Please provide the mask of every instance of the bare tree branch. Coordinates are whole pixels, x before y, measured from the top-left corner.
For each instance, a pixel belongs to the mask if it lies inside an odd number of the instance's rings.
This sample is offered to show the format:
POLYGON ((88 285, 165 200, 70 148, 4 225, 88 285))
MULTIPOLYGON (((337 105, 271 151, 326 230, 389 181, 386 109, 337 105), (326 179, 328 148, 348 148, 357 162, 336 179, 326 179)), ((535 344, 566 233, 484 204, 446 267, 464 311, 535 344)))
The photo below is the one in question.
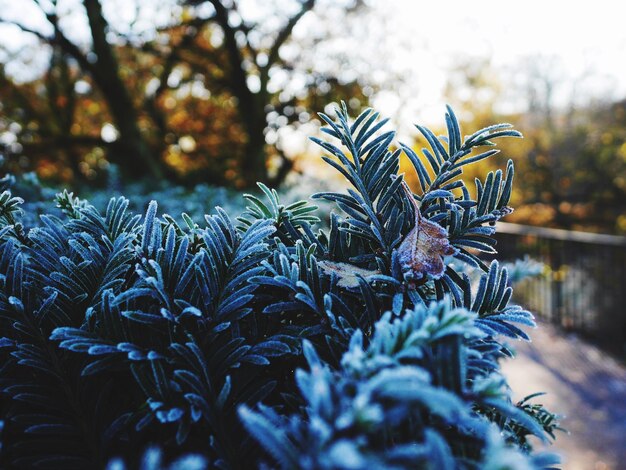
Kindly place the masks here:
POLYGON ((24 32, 34 35, 43 42, 53 46, 58 46, 78 62, 81 68, 88 73, 92 72, 92 64, 88 61, 86 56, 77 45, 71 42, 63 33, 59 27, 56 15, 45 13, 47 19, 54 29, 54 36, 48 36, 41 32, 26 26, 16 21, 2 18, 0 18, 0 23, 14 25, 24 32))
POLYGON ((249 100, 253 96, 248 88, 247 83, 247 74, 243 67, 243 57, 237 43, 236 36, 236 29, 231 26, 228 19, 229 13, 227 9, 220 0, 209 0, 216 12, 215 17, 224 34, 226 51, 228 52, 229 64, 231 68, 233 91, 238 97, 244 97, 249 100))
POLYGON ((277 61, 279 57, 279 51, 281 47, 291 35, 295 26, 307 12, 314 8, 316 0, 307 0, 303 3, 299 12, 289 19, 287 23, 278 34, 268 54, 267 62, 264 66, 260 68, 260 74, 261 90, 266 90, 267 85, 269 78, 269 70, 277 61))
POLYGON ((4 19, 6 18, 0 18, 0 23, 6 24, 18 27, 22 31, 33 35, 37 37, 44 42, 49 43, 53 42, 54 38, 47 36, 39 31, 35 30, 24 25, 14 20, 4 19))
POLYGON ((195 18, 193 22, 187 22, 184 27, 185 31, 182 39, 176 44, 172 46, 169 53, 164 59, 163 68, 159 78, 159 85, 153 94, 147 97, 144 102, 146 109, 157 126, 163 137, 167 131, 167 125, 164 113, 158 108, 157 103, 160 96, 169 88, 167 82, 169 77, 177 63, 181 60, 181 51, 190 49, 196 38, 198 31, 214 18, 195 18))
POLYGON ((267 65, 264 68, 269 68, 275 63, 278 58, 279 49, 291 35, 295 26, 306 13, 314 8, 316 0, 308 0, 303 3, 300 11, 292 17, 289 20, 282 30, 280 31, 273 44, 269 52, 267 65))

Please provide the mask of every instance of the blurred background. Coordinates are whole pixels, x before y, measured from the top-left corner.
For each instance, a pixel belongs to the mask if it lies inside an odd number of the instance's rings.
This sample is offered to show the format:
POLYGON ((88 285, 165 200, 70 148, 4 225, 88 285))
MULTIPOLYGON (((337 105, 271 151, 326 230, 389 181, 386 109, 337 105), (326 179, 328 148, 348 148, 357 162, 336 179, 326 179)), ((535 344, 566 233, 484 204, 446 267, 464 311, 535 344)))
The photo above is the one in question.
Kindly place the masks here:
MULTIPOLYGON (((445 103, 453 105, 467 134, 492 123, 511 121, 526 139, 504 141, 501 156, 470 167, 470 178, 504 165, 508 157, 516 162, 515 211, 500 228, 499 257, 512 261, 529 255, 534 263, 531 276, 518 285, 518 300, 538 314, 541 326, 532 345, 517 345, 519 359, 506 365, 515 392, 549 391, 545 402, 570 417, 563 422, 572 434, 559 436, 556 446, 566 457, 565 469, 617 469, 626 459, 626 297, 626 28, 622 27, 626 8, 612 1, 578 2, 529 0, 515 5, 490 0, 433 2, 392 0, 0 0, 0 169, 1 185, 26 199, 35 213, 45 211, 53 194, 64 187, 102 207, 113 194, 125 194, 138 211, 153 197, 170 213, 204 214, 217 204, 236 212, 242 209, 240 191, 254 191, 257 180, 279 188, 287 201, 325 188, 345 185, 321 160, 308 138, 319 133, 318 112, 331 112, 334 105, 344 99, 354 115, 371 105, 391 120, 401 142, 421 148, 414 122, 443 131, 445 103)), ((408 182, 418 181, 406 166, 408 182)))

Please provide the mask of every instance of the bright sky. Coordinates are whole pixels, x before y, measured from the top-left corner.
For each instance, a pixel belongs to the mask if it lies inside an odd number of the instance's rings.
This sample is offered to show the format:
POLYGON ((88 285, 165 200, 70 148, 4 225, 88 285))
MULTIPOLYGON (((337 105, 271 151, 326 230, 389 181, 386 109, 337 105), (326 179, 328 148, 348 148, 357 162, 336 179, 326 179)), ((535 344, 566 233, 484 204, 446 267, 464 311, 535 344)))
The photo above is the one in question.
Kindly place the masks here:
POLYGON ((431 120, 434 115, 441 116, 443 103, 442 90, 446 81, 446 70, 469 57, 491 57, 493 70, 507 80, 508 87, 521 87, 518 66, 525 62, 547 64, 550 72, 560 82, 556 98, 558 104, 564 104, 574 94, 578 99, 611 97, 617 99, 626 97, 626 3, 618 0, 526 0, 514 2, 487 0, 468 1, 464 0, 431 1, 409 0, 375 0, 375 7, 388 22, 387 28, 398 33, 388 40, 398 44, 397 51, 385 61, 395 67, 400 63, 408 61, 414 64, 415 83, 411 97, 386 95, 376 104, 388 114, 393 114, 401 106, 420 109, 406 110, 415 118, 431 120))

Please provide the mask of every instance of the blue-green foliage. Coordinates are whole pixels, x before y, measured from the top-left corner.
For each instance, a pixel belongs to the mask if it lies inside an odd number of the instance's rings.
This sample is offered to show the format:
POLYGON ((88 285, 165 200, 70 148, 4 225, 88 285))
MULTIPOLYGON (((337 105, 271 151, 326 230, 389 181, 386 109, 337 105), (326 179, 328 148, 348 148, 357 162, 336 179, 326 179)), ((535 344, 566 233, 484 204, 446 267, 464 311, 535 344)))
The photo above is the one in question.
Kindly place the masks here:
MULTIPOLYGON (((88 187, 81 185, 75 188, 72 197, 78 196, 101 211, 105 210, 111 198, 125 196, 129 201, 128 209, 137 212, 144 212, 151 200, 159 201, 159 210, 172 215, 180 222, 182 212, 196 219, 202 219, 208 208, 219 206, 223 208, 230 214, 239 214, 245 209, 247 200, 241 197, 240 193, 231 188, 217 187, 206 184, 198 184, 192 187, 179 186, 166 181, 134 182, 123 183, 112 175, 103 187, 88 187)), ((39 225, 39 216, 43 214, 61 214, 58 207, 51 207, 50 202, 62 188, 47 186, 41 183, 35 174, 31 172, 16 177, 9 174, 0 179, 0 193, 10 189, 13 196, 20 197, 25 201, 22 205, 23 213, 20 221, 26 229, 39 225)), ((303 198, 308 198, 313 191, 319 191, 321 186, 328 186, 330 183, 306 175, 293 173, 285 182, 279 190, 281 200, 289 203, 302 202, 303 198)), ((330 211, 330 204, 320 204, 320 210, 324 213, 330 211)), ((260 189, 251 196, 258 198, 264 196, 264 192, 260 189)), ((0 160, 0 175, 4 171, 0 160)), ((116 174, 114 170, 109 169, 109 173, 116 174)))
POLYGON ((533 454, 529 436, 547 439, 557 427, 556 417, 539 405, 513 402, 497 361, 511 354, 500 338, 528 339, 519 326, 534 326, 532 314, 512 304, 507 270, 494 262, 488 267, 478 257, 479 252, 493 252, 493 223, 507 213, 513 175, 512 164, 476 183, 478 197, 474 201, 461 178, 463 166, 494 154, 493 150, 477 154, 472 151, 498 137, 520 135, 506 126, 493 126, 462 140, 457 120, 450 109, 447 114, 448 138, 439 138, 419 127, 431 146, 422 160, 407 146, 402 146, 418 174, 422 189, 415 197, 423 217, 446 228, 457 260, 481 272, 476 283, 449 259, 443 276, 425 277, 419 283, 407 277, 398 261, 400 245, 416 223, 415 208, 398 173, 401 150, 390 151, 394 133, 380 131, 385 123, 370 109, 351 123, 343 107, 334 121, 325 115, 326 133, 339 140, 347 152, 330 142, 315 140, 333 157, 323 157, 354 185, 347 194, 324 192, 315 197, 335 202, 342 213, 331 214, 328 232, 317 227, 316 208, 303 201, 283 205, 276 192, 261 185, 264 199, 247 194, 248 209, 235 221, 220 207, 200 221, 185 214, 179 219, 159 212, 156 202, 150 203, 143 217, 131 212, 126 198, 112 198, 104 212, 64 191, 56 196, 57 215, 46 213, 30 231, 20 222, 22 201, 6 190, 0 197, 0 415, 0 467, 97 468, 159 468, 217 468, 545 468, 554 463, 552 457, 533 454))
MULTIPOLYGON (((518 442, 519 436, 529 432, 543 439, 548 426, 511 404, 501 377, 482 374, 460 383, 461 393, 455 393, 440 374, 450 360, 433 358, 433 353, 443 345, 449 348, 461 337, 472 345, 485 338, 485 334, 473 325, 476 315, 465 309, 452 307, 449 301, 444 301, 408 310, 400 317, 394 319, 388 311, 377 324, 368 346, 364 346, 364 337, 361 331, 355 332, 338 368, 332 369, 320 359, 310 342, 304 342, 304 352, 309 370, 296 371, 296 380, 306 405, 300 415, 285 417, 268 407, 261 407, 257 414, 243 407, 241 413, 249 431, 260 441, 283 468, 344 468, 357 469, 422 468, 455 469, 462 465, 479 468, 509 468, 490 451, 496 444, 506 449, 505 441, 518 442), (500 434, 497 424, 476 412, 479 408, 496 410, 505 426, 505 440, 500 434)), ((546 458, 529 456, 513 445, 506 450, 517 462, 518 468, 531 468, 552 462, 546 458)), ((477 365, 470 355, 459 368, 471 369, 477 365)))

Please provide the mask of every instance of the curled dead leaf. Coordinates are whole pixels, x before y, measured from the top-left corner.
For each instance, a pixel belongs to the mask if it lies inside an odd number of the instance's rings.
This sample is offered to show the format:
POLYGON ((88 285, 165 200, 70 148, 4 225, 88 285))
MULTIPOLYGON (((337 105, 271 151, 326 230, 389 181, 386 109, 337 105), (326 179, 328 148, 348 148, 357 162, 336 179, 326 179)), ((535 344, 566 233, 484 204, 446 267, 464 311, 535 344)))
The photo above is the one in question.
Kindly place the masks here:
POLYGON ((404 182, 404 188, 413 204, 415 211, 415 224, 413 228, 406 236, 398 248, 398 258, 406 279, 412 281, 418 281, 425 278, 429 275, 436 279, 441 278, 445 271, 443 256, 456 254, 456 249, 449 244, 447 231, 439 225, 424 218, 421 214, 418 206, 412 194, 404 182))

